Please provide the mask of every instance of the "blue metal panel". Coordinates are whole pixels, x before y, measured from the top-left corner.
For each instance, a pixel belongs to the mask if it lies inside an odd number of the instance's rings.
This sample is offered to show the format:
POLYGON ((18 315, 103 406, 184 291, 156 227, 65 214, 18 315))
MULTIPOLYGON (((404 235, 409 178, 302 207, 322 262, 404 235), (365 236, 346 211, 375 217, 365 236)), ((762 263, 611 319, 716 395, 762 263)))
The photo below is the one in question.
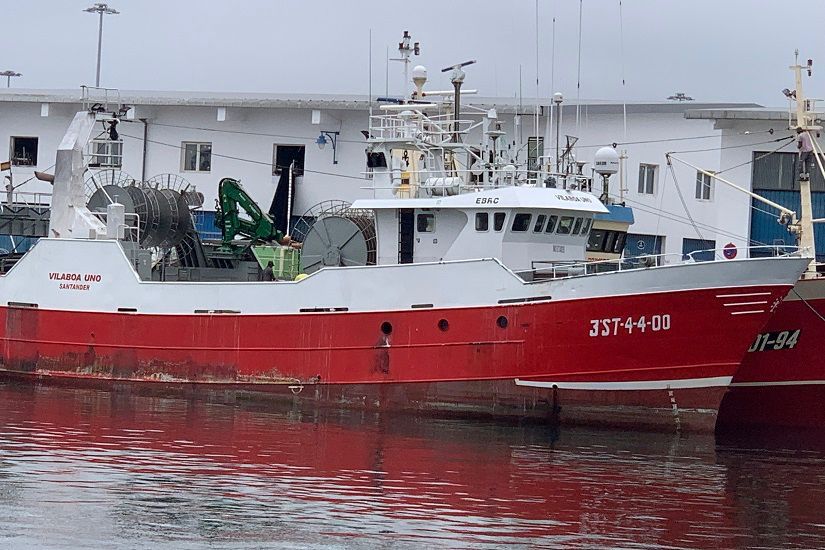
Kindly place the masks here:
POLYGON ((206 240, 221 239, 221 234, 220 230, 215 223, 215 211, 194 211, 193 216, 196 230, 198 231, 202 239, 206 240))
POLYGON ((706 251, 692 254, 692 258, 697 261, 708 261, 713 260, 715 255, 714 250, 716 247, 716 242, 713 240, 695 239, 685 238, 683 240, 682 254, 686 256, 691 253, 698 251, 706 251))
POLYGON ((661 254, 663 238, 660 236, 645 234, 628 233, 623 256, 628 257, 648 255, 656 255, 661 254))
POLYGON ((39 238, 33 237, 24 237, 18 236, 0 235, 0 253, 14 252, 21 253, 27 252, 39 238))
MULTIPOLYGON (((788 232, 785 226, 779 224, 777 220, 779 215, 776 210, 752 198, 752 207, 750 233, 751 246, 768 245, 783 246, 781 245, 796 246, 796 238, 788 232)), ((772 201, 798 212, 800 211, 801 203, 799 191, 762 190, 759 194, 772 201)), ((825 260, 825 227, 818 223, 815 227, 815 244, 817 252, 817 260, 821 261, 825 260)), ((813 217, 818 218, 825 217, 825 192, 812 192, 813 217)), ((753 251, 751 255, 770 255, 771 251, 767 249, 763 251, 753 251)))
POLYGON ((608 208, 609 212, 595 215, 595 220, 627 223, 631 226, 634 222, 634 217, 632 208, 626 206, 616 205, 604 205, 608 208))

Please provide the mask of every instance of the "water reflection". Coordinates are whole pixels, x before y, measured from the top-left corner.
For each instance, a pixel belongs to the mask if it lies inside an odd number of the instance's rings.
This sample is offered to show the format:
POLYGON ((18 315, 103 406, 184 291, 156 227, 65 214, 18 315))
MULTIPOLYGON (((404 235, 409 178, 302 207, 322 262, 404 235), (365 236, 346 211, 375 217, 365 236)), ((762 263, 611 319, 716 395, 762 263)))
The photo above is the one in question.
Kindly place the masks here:
POLYGON ((821 451, 797 452, 748 448, 738 443, 716 448, 712 437, 577 430, 554 433, 543 427, 413 418, 406 416, 370 416, 352 412, 286 410, 251 404, 232 404, 66 389, 0 385, 0 546, 155 546, 280 547, 470 546, 507 544, 573 548, 734 547, 751 545, 816 547, 825 545, 825 460, 821 451))

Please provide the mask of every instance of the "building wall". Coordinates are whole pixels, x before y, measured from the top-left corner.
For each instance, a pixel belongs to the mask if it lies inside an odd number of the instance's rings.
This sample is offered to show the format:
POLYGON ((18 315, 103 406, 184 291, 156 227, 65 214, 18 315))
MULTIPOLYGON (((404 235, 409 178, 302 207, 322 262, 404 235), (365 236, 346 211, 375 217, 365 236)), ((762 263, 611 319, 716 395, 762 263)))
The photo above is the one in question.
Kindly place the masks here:
MULTIPOLYGON (((273 144, 302 144, 306 146, 305 175, 297 180, 294 215, 300 215, 318 202, 335 199, 351 201, 372 196, 370 182, 364 175, 365 167, 363 130, 368 128, 366 108, 322 110, 320 124, 312 124, 312 108, 227 107, 225 121, 217 121, 218 107, 197 105, 178 106, 135 104, 134 120, 118 126, 124 142, 123 170, 139 181, 143 176, 143 124, 139 119, 148 119, 148 143, 146 147, 146 178, 163 173, 179 174, 205 194, 204 210, 213 210, 218 181, 223 177, 239 178, 252 197, 266 210, 270 206, 278 179, 272 175, 273 144), (181 145, 183 141, 212 142, 213 159, 210 173, 182 172, 181 145), (314 144, 320 130, 340 131, 337 149, 338 164, 334 164, 331 144, 321 150, 314 144)), ((665 163, 666 151, 704 150, 681 155, 701 167, 718 171, 721 160, 719 148, 737 137, 715 129, 711 120, 685 120, 684 110, 637 107, 628 114, 626 138, 622 113, 614 106, 610 114, 582 108, 576 125, 574 110, 568 106, 563 114, 560 135, 578 135, 577 158, 590 163, 598 147, 615 142, 630 142, 618 148, 626 153, 624 199, 634 210, 636 220, 632 233, 664 237, 662 253, 681 255, 683 237, 746 244, 749 206, 735 191, 716 185, 710 202, 694 198, 696 171, 679 164, 674 165, 675 181, 665 163), (654 194, 650 195, 638 193, 639 163, 659 165, 654 194), (698 224, 699 232, 690 225, 690 216, 698 224)), ((15 184, 31 176, 34 168, 47 171, 53 165, 56 148, 79 104, 51 103, 47 117, 41 116, 41 103, 5 101, 0 102, 0 143, 8 144, 11 136, 39 136, 39 164, 33 168, 15 167, 15 184)), ((512 145, 514 122, 513 109, 500 108, 499 117, 512 145)), ((521 118, 521 133, 524 140, 533 133, 534 118, 526 115, 521 118)), ((49 184, 32 180, 20 190, 49 191, 49 184)), ((610 192, 619 198, 618 176, 613 176, 610 192)), ((548 128, 544 115, 538 120, 541 135, 548 128)), ((545 154, 553 154, 552 138, 545 143, 545 154)), ((518 158, 526 159, 526 145, 518 158)), ((725 152, 725 164, 734 153, 725 152)))

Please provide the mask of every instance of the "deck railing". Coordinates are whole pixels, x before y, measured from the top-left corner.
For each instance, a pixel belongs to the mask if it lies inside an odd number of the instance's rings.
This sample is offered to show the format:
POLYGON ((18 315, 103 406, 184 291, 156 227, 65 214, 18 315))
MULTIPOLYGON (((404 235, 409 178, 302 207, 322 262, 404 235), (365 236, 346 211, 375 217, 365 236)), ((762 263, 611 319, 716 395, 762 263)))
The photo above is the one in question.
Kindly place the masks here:
POLYGON ((516 271, 515 273, 526 280, 554 279, 621 271, 647 269, 667 265, 673 265, 706 261, 713 261, 722 262, 737 258, 782 257, 799 257, 803 256, 801 248, 790 246, 760 246, 737 248, 735 255, 731 255, 731 248, 723 248, 699 250, 687 254, 671 253, 625 257, 614 259, 591 261, 531 261, 531 269, 516 271), (713 254, 713 258, 705 260, 695 258, 701 254, 713 254))

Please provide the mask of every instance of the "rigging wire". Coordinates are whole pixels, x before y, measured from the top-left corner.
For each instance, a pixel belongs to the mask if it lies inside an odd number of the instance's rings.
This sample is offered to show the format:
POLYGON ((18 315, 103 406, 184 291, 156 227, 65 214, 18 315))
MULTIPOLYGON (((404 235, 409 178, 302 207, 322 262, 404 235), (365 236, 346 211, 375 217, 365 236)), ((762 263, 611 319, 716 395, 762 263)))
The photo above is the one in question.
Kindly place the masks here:
MULTIPOLYGON (((259 132, 237 130, 221 129, 202 127, 181 125, 153 122, 147 122, 148 125, 181 129, 196 130, 209 132, 259 136, 300 140, 314 142, 316 138, 304 136, 300 136, 259 132)), ((354 140, 344 139, 339 137, 336 141, 339 143, 353 143, 364 144, 364 140, 354 140)))
MULTIPOLYGON (((269 161, 263 161, 228 155, 216 153, 212 152, 212 156, 232 160, 271 167, 274 165, 269 161)), ((355 176, 351 176, 344 174, 321 171, 304 168, 304 172, 338 177, 362 181, 366 178, 355 176)), ((148 142, 173 148, 180 149, 180 145, 167 143, 156 140, 146 139, 148 142)), ((121 136, 141 141, 145 138, 141 137, 120 133, 121 136)), ((282 168, 289 168, 287 167, 279 167, 282 168)))
MULTIPOLYGON (((726 168, 715 173, 719 174, 741 167, 746 165, 755 163, 755 162, 778 152, 789 144, 784 143, 772 151, 763 154, 755 157, 751 160, 743 163, 726 168)), ((793 136, 790 137, 793 138, 793 136)))
POLYGON ((681 188, 676 177, 675 171, 673 167, 672 163, 668 163, 668 168, 671 173, 680 200, 690 222, 699 237, 700 240, 705 240, 700 231, 695 221, 690 213, 689 209, 682 193, 681 188))
MULTIPOLYGON (((616 145, 616 146, 625 145, 630 145, 673 142, 706 139, 714 139, 719 138, 719 134, 711 134, 713 135, 693 136, 689 136, 674 138, 659 138, 655 139, 634 141, 616 142, 588 145, 577 145, 577 148, 598 148, 616 145)), ((732 135, 753 135, 765 133, 775 133, 771 130, 753 132, 751 131, 740 132, 732 135)), ((720 148, 716 147, 709 150, 716 150, 720 148)))
MULTIPOLYGON (((659 208, 649 206, 644 203, 625 198, 625 201, 633 204, 632 208, 639 211, 660 216, 665 219, 685 225, 691 224, 690 219, 676 213, 659 208)), ((754 240, 747 236, 734 233, 727 230, 710 225, 703 222, 693 222, 704 229, 715 233, 735 239, 740 239, 745 241, 749 241, 758 245, 767 245, 769 244, 754 240)), ((612 193, 608 196, 618 199, 618 195, 612 193)), ((660 236, 656 235, 657 239, 660 236)))
POLYGON ((673 151, 670 153, 680 154, 716 151, 748 147, 772 143, 785 142, 782 147, 786 146, 792 140, 796 138, 793 136, 788 136, 766 141, 745 144, 724 146, 701 149, 677 151, 673 151))

